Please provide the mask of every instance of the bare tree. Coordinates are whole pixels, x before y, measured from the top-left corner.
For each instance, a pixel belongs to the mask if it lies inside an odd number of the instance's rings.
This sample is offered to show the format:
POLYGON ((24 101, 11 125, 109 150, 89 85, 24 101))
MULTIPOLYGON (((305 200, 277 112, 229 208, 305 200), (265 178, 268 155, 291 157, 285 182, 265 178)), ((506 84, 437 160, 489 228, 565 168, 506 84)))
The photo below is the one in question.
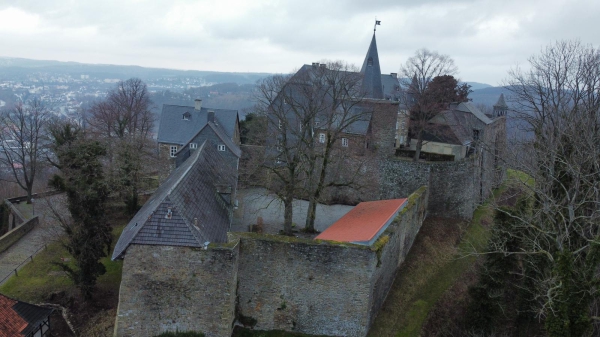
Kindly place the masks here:
POLYGON ((45 127, 50 117, 50 113, 46 106, 39 100, 35 99, 24 104, 20 103, 14 109, 6 110, 0 115, 0 162, 6 170, 10 172, 11 178, 7 180, 15 182, 27 193, 27 202, 31 204, 34 182, 42 163, 42 159, 46 151, 45 133, 45 127))
POLYGON ((152 104, 145 83, 136 77, 119 83, 116 88, 108 92, 106 100, 96 103, 90 108, 88 121, 91 133, 104 142, 108 151, 109 166, 114 183, 122 187, 127 205, 132 212, 136 211, 138 204, 137 198, 142 176, 147 172, 156 147, 151 136, 155 118, 151 110, 152 104))
POLYGON ((345 144, 341 144, 342 139, 353 132, 352 128, 358 121, 365 121, 370 114, 371 109, 357 109, 364 99, 361 90, 362 79, 357 68, 342 62, 328 62, 326 66, 315 69, 312 81, 326 84, 319 88, 325 94, 322 107, 309 125, 310 132, 305 139, 307 151, 307 174, 309 178, 307 182, 307 189, 309 202, 305 226, 305 230, 309 232, 315 232, 315 226, 316 207, 325 189, 331 187, 351 187, 356 185, 357 174, 362 166, 360 160, 352 160, 351 150, 344 151, 348 144, 348 137, 345 144), (335 174, 332 174, 332 167, 336 167, 335 174), (350 171, 350 174, 340 174, 344 171, 350 171), (320 139, 314 139, 317 134, 320 139))
POLYGON ((434 78, 445 75, 456 75, 457 69, 452 58, 427 49, 420 49, 411 57, 406 62, 400 69, 402 76, 401 84, 405 93, 402 97, 404 104, 409 108, 410 114, 410 123, 409 128, 417 140, 414 161, 418 160, 423 143, 423 133, 427 129, 429 121, 441 111, 439 105, 431 103, 431 95, 427 95, 427 88, 434 78))
POLYGON ((532 180, 522 182, 522 188, 529 190, 520 210, 498 209, 508 218, 511 225, 497 228, 500 233, 490 244, 490 251, 506 257, 518 257, 517 268, 511 272, 531 285, 522 289, 529 291, 528 297, 533 311, 545 320, 545 326, 549 336, 582 336, 590 333, 593 321, 598 322, 598 312, 591 312, 598 302, 598 269, 600 258, 600 50, 576 41, 561 41, 545 47, 540 54, 529 58, 530 69, 526 71, 516 68, 509 73, 510 78, 507 85, 515 111, 534 136, 529 149, 533 160, 520 162, 517 168, 529 174, 532 180))
POLYGON ((360 89, 360 74, 352 67, 339 61, 320 65, 305 66, 293 75, 287 76, 276 76, 265 79, 258 85, 257 108, 266 118, 268 126, 264 161, 263 165, 273 178, 267 185, 282 200, 284 207, 284 233, 291 234, 292 228, 292 204, 294 197, 307 196, 309 200, 309 206, 306 225, 307 231, 314 231, 314 225, 316 205, 325 189, 332 186, 346 186, 353 182, 344 175, 327 176, 336 153, 335 144, 339 145, 342 137, 352 124, 365 116, 365 111, 355 112, 352 108, 361 102, 360 89))

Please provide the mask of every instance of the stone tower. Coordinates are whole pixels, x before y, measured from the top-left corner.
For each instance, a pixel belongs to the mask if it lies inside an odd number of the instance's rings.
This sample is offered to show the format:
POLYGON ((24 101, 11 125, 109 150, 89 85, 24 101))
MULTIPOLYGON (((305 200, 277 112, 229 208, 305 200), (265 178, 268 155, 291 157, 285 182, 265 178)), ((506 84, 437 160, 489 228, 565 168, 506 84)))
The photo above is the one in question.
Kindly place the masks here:
POLYGON ((496 104, 494 104, 493 109, 493 117, 496 118, 494 117, 506 116, 507 110, 508 112, 508 107, 505 101, 504 96, 505 95, 501 94, 496 104))

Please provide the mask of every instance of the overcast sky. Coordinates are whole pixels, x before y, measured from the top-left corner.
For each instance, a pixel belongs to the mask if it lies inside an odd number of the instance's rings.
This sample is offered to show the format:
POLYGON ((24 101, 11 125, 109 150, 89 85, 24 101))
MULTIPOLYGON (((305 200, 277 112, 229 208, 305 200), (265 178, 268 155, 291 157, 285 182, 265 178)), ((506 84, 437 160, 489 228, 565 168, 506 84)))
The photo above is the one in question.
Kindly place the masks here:
POLYGON ((239 1, 221 0, 203 1, 193 0, 30 0, 10 1, 0 0, 0 56, 93 63, 134 65, 180 69, 277 73, 290 72, 304 64, 324 60, 342 60, 361 66, 372 36, 375 17, 383 23, 376 30, 382 73, 397 72, 401 64, 418 49, 423 47, 452 56, 458 65, 460 79, 498 85, 506 76, 506 71, 517 64, 525 65, 529 56, 539 51, 541 47, 558 39, 577 39, 595 46, 600 45, 600 0, 463 0, 347 0, 304 0, 300 1, 252 0, 239 1))

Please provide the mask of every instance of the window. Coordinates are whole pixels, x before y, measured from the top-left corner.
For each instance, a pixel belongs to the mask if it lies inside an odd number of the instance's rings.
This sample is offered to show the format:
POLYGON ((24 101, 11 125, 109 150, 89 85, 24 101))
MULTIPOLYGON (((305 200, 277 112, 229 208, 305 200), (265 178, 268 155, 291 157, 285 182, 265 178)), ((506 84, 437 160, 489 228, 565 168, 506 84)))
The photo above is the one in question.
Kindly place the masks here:
POLYGON ((282 122, 279 118, 278 123, 278 128, 281 129, 282 129, 282 122))
POLYGON ((320 123, 319 120, 315 120, 314 124, 316 128, 317 127, 318 127, 320 123))
POLYGON ((474 141, 478 141, 480 136, 480 131, 475 129, 473 129, 473 139, 474 141))
POLYGON ((225 145, 218 145, 217 147, 218 151, 225 151, 225 145))
POLYGON ((197 143, 190 143, 190 149, 197 149, 197 143))
POLYGON ((320 133, 319 136, 319 142, 321 143, 325 143, 326 137, 327 136, 323 133, 320 133))
POLYGON ((373 58, 371 57, 369 57, 367 61, 367 66, 373 66, 373 58))
POLYGON ((175 157, 176 152, 177 154, 178 147, 179 146, 173 145, 171 146, 170 147, 170 157, 175 157))
POLYGON ((191 116, 191 114, 190 113, 186 111, 182 116, 182 119, 185 120, 189 120, 191 116))
POLYGON ((348 147, 348 139, 346 138, 342 138, 342 146, 344 147, 348 147))

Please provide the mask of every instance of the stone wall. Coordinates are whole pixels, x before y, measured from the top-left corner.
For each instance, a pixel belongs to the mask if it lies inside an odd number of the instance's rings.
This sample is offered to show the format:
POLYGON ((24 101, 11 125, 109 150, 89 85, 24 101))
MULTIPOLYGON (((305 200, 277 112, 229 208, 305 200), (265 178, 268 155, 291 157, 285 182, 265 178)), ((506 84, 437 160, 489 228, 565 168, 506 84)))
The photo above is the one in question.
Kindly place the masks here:
POLYGON ((208 336, 230 336, 235 317, 240 323, 262 330, 276 329, 317 335, 365 337, 393 282, 398 268, 404 260, 422 224, 427 202, 427 189, 423 187, 410 196, 405 207, 395 220, 372 246, 251 233, 229 233, 229 244, 209 246, 207 250, 178 247, 133 245, 129 247, 125 256, 116 326, 116 336, 153 336, 165 331, 188 330, 203 332, 208 336))
POLYGON ((17 227, 9 231, 0 237, 0 254, 9 248, 26 234, 34 228, 39 222, 39 216, 35 216, 22 223, 17 227))
POLYGON ((426 215, 427 204, 428 200, 428 189, 423 186, 409 196, 406 205, 396 219, 384 232, 371 248, 376 254, 378 258, 378 268, 375 269, 370 282, 371 296, 370 313, 371 311, 370 324, 372 324, 379 310, 383 304, 392 286, 398 269, 405 259, 421 227, 422 222, 426 215))
POLYGON ((154 336, 166 331, 201 331, 208 337, 230 337, 235 317, 235 307, 239 246, 237 242, 224 245, 211 244, 207 250, 184 247, 133 245, 128 248, 124 262, 115 330, 117 336, 136 336, 145 337, 154 336))
POLYGON ((379 199, 404 198, 421 185, 426 185, 430 187, 427 211, 432 215, 470 219, 477 203, 479 202, 479 181, 480 177, 478 165, 479 156, 474 156, 462 160, 450 162, 414 162, 410 159, 398 158, 389 158, 380 162, 379 199))
POLYGON ((239 267, 238 308, 239 316, 256 322, 254 329, 297 331, 308 334, 338 336, 365 336, 369 328, 370 278, 376 268, 377 262, 377 255, 366 246, 333 244, 311 240, 290 239, 280 236, 260 235, 242 233, 241 237, 240 260, 239 267))

